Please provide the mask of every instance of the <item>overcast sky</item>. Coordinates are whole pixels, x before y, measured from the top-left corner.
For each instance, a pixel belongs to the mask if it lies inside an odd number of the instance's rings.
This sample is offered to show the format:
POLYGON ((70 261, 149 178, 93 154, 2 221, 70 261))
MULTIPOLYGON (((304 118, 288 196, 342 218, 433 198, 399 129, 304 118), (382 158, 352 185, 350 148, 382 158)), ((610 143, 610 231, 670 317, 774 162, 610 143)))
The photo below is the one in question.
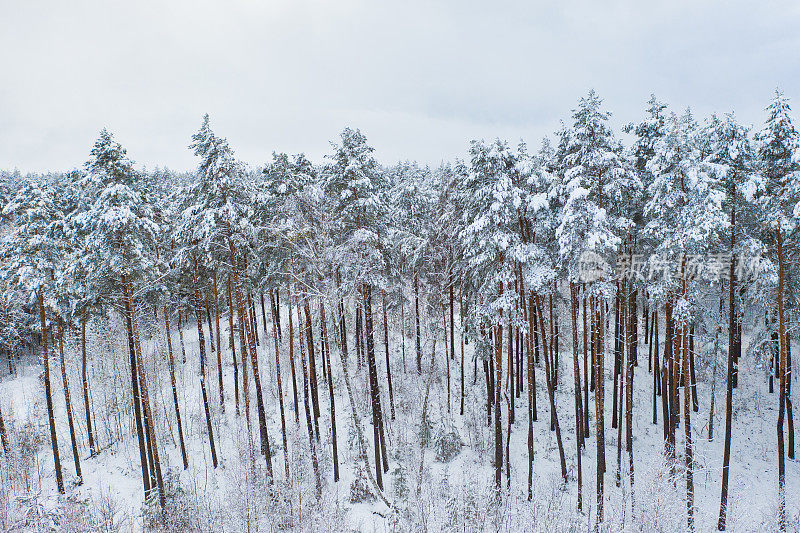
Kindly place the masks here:
POLYGON ((327 2, 295 0, 160 1, 0 0, 0 168, 27 171, 66 170, 83 164, 101 127, 109 128, 138 164, 188 170, 196 164, 186 145, 208 111, 216 133, 227 137, 239 157, 253 166, 265 163, 273 151, 304 152, 319 162, 343 126, 360 127, 383 163, 412 158, 431 165, 466 155, 469 139, 502 137, 537 147, 542 136, 552 133, 591 86, 603 97, 616 126, 641 118, 651 91, 678 110, 690 105, 698 116, 734 110, 743 123, 760 124, 773 89, 779 85, 800 109, 800 7, 797 2, 744 1, 516 2, 338 0, 327 2))

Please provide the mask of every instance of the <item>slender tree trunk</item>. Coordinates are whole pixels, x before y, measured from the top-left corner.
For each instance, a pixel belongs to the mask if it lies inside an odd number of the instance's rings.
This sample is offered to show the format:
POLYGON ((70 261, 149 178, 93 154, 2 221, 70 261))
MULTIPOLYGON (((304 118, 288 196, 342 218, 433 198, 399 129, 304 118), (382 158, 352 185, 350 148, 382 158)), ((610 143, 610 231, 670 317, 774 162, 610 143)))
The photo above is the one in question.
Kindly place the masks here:
MULTIPOLYGON (((132 311, 129 299, 124 294, 123 299, 124 318, 126 322, 127 338, 130 357, 132 390, 134 410, 134 420, 137 432, 141 463, 143 484, 145 499, 149 497, 151 488, 148 455, 148 448, 146 444, 142 422, 141 403, 139 383, 137 372, 137 359, 132 320, 132 311)), ((123 286, 126 286, 124 279, 123 286)))
POLYGON ((527 437, 528 455, 528 501, 532 501, 533 493, 534 445, 534 438, 533 423, 536 419, 535 412, 535 389, 534 350, 530 348, 533 341, 533 337, 529 332, 535 330, 534 325, 535 322, 533 293, 529 291, 528 296, 528 311, 527 315, 529 328, 527 356, 528 401, 528 433, 527 437))
POLYGON ((4 423, 2 414, 2 410, 0 408, 0 444, 2 444, 3 453, 7 455, 10 453, 10 448, 4 423))
POLYGON ((619 381, 618 377, 621 375, 621 339, 620 322, 621 308, 620 310, 621 294, 620 285, 617 281, 617 289, 615 297, 614 312, 614 363, 612 405, 612 417, 611 428, 617 428, 618 423, 617 416, 619 381))
MULTIPOLYGON (((283 450, 285 470, 285 478, 288 484, 290 479, 290 475, 288 451, 288 445, 283 395, 282 380, 280 366, 280 355, 277 322, 274 305, 272 305, 273 338, 275 354, 275 367, 281 424, 283 450)), ((265 339, 266 337, 266 317, 264 309, 264 299, 262 293, 261 298, 263 319, 265 326, 265 339)), ((335 419, 332 418, 334 426, 335 428, 335 419)), ((334 447, 335 445, 335 437, 334 439, 334 447)))
POLYGON ((208 400, 205 379, 206 354, 205 341, 203 331, 200 292, 197 277, 197 261, 193 258, 193 279, 195 291, 195 304, 200 356, 200 366, 199 371, 201 391, 204 407, 205 417, 213 465, 216 469, 218 464, 216 451, 213 434, 213 428, 211 419, 210 406, 208 400))
POLYGON ((288 311, 287 315, 288 319, 289 351, 289 361, 292 379, 293 400, 296 424, 299 424, 299 414, 298 391, 295 366, 294 343, 294 330, 291 310, 292 302, 291 294, 289 294, 288 301, 288 311))
POLYGON ((583 367, 584 371, 583 378, 583 416, 584 426, 583 430, 584 448, 585 446, 585 441, 589 436, 589 374, 591 374, 588 359, 588 343, 587 335, 588 331, 587 324, 587 299, 584 283, 583 287, 582 304, 583 328, 583 367))
POLYGON ((183 333, 182 314, 180 304, 180 300, 179 298, 178 307, 178 324, 179 338, 181 350, 182 358, 182 363, 186 364, 187 360, 183 333))
MULTIPOLYGON (((551 422, 555 431, 558 448, 561 467, 561 473, 565 483, 567 480, 567 474, 565 456, 562 437, 556 409, 554 380, 552 373, 551 362, 545 356, 545 365, 546 381, 548 384, 548 395, 550 404, 551 416, 551 422)), ((538 294, 535 296, 541 328, 544 332, 543 319, 543 311, 540 297, 538 294)), ((542 335, 543 349, 543 353, 548 354, 548 345, 544 335, 542 335)), ((550 338, 550 344, 554 339, 550 338)))
MULTIPOLYGON (((583 440, 583 427, 581 397, 580 374, 578 351, 578 321, 577 316, 578 310, 577 291, 574 283, 570 281, 570 294, 571 298, 570 302, 572 326, 573 359, 575 420, 576 434, 576 442, 578 501, 578 511, 582 511, 583 506, 582 485, 582 477, 581 448, 583 440)), ((529 491, 529 501, 530 499, 530 489, 529 491)))
POLYGON ((735 267, 736 259, 733 253, 735 242, 735 202, 731 211, 731 234, 730 238, 731 260, 729 270, 729 317, 728 354, 726 388, 726 422, 723 457, 723 463, 721 497, 720 510, 718 522, 718 530, 722 531, 726 529, 728 489, 732 424, 732 396, 734 381, 736 319, 735 310, 735 267))
POLYGON ((657 397, 660 393, 661 389, 661 366, 659 362, 659 351, 658 320, 658 316, 657 311, 653 313, 651 325, 653 333, 651 337, 649 349, 653 351, 654 364, 653 379, 653 424, 657 424, 657 397))
POLYGON ((236 354, 234 332, 234 325, 233 318, 234 314, 232 298, 231 283, 230 277, 228 277, 227 284, 227 293, 229 313, 228 319, 229 321, 229 343, 232 355, 234 375, 235 403, 236 414, 239 415, 240 411, 239 400, 239 389, 238 364, 236 354))
POLYGON ((213 283, 213 297, 215 320, 215 330, 218 377, 218 383, 220 399, 220 409, 223 414, 225 412, 223 378, 222 351, 222 345, 220 331, 220 315, 218 291, 218 287, 217 272, 214 270, 212 279, 213 283))
POLYGON ((782 229, 777 229, 776 235, 778 262, 778 313, 780 348, 779 367, 779 404, 777 428, 778 466, 778 518, 780 531, 786 531, 785 490, 784 421, 785 414, 787 381, 786 383, 787 365, 786 333, 785 322, 784 299, 785 272, 782 229))
POLYGON ((421 342, 421 336, 419 302, 419 281, 418 276, 415 272, 414 282, 415 304, 415 315, 416 333, 415 337, 416 347, 416 353, 417 373, 421 375, 422 374, 421 361, 422 357, 421 342))
POLYGON ((463 416, 464 412, 465 389, 464 374, 464 327, 463 320, 464 316, 463 301, 463 285, 460 292, 460 306, 459 310, 461 331, 460 336, 460 415, 463 416))
POLYGON ((327 371, 331 422, 333 466, 334 472, 334 482, 339 481, 339 467, 337 445, 337 436, 336 425, 335 404, 332 371, 326 321, 324 304, 321 299, 320 302, 321 330, 325 355, 323 363, 326 367, 327 371))
POLYGON ((205 296, 204 299, 206 315, 207 323, 209 331, 209 344, 211 352, 214 353, 216 348, 214 338, 214 331, 212 323, 211 312, 211 306, 209 300, 207 296, 205 296))
POLYGON ((41 287, 37 292, 37 297, 39 306, 40 316, 44 373, 45 392, 48 414, 52 451, 53 450, 55 470, 58 492, 64 494, 64 487, 55 425, 55 421, 51 390, 49 362, 47 347, 47 332, 43 294, 41 287))
POLYGON ((90 457, 94 457, 97 453, 91 415, 91 406, 89 398, 88 373, 88 365, 86 345, 86 320, 81 320, 81 342, 82 364, 82 379, 84 403, 86 418, 86 423, 90 453, 90 457))
POLYGON ((185 445, 179 406, 175 372, 175 368, 174 361, 169 319, 166 307, 164 307, 163 312, 165 324, 168 353, 168 359, 173 399, 176 416, 179 439, 180 447, 184 466, 184 470, 188 468, 188 460, 185 445))
POLYGON ((83 482, 80 461, 73 418, 70 393, 67 376, 63 342, 63 335, 64 331, 63 320, 60 315, 57 319, 60 363, 65 401, 66 412, 67 416, 76 474, 80 486, 83 482))
POLYGON ((385 437, 383 433, 382 414, 380 400, 380 394, 375 357, 371 300, 371 287, 363 283, 361 289, 364 309, 366 336, 366 354, 368 369, 373 419, 373 426, 377 484, 383 491, 382 471, 388 471, 388 463, 385 450, 385 437), (380 468, 383 462, 384 468, 380 468))
POLYGON ((54 413, 51 390, 49 362, 47 347, 47 332, 43 294, 41 288, 37 292, 41 327, 42 345, 42 354, 44 370, 45 393, 47 406, 52 450, 53 450, 56 479, 58 492, 62 494, 65 492, 62 474, 55 423, 54 413))
POLYGON ((785 342, 786 360, 785 375, 786 383, 785 387, 786 407, 786 412, 788 424, 788 456, 791 460, 795 458, 794 431, 792 406, 791 397, 791 370, 792 364, 790 335, 788 330, 785 335, 785 342))
POLYGON ((596 426, 597 458, 597 516, 596 525, 603 522, 604 486, 605 459, 604 422, 604 380, 605 382, 603 327, 605 317, 603 301, 593 297, 592 311, 595 321, 594 333, 595 337, 595 351, 594 364, 595 386, 596 426))
MULTIPOLYGON (((388 387, 390 403, 391 420, 395 420, 395 409, 393 391, 389 353, 388 319, 387 310, 386 294, 384 291, 382 300, 383 322, 383 327, 385 351, 386 367, 388 387)), ((452 321, 452 314, 451 316, 451 323, 452 321)), ((449 386, 449 379, 448 381, 448 388, 449 386)), ((449 407, 449 400, 448 402, 448 409, 449 407)))
MULTIPOLYGON (((502 316, 502 308, 500 311, 500 318, 495 328, 495 373, 494 396, 495 412, 494 416, 495 428, 495 487, 499 499, 502 484, 503 447, 502 442, 501 409, 502 367, 502 360, 503 350, 502 339, 503 335, 502 316)), ((499 296, 502 296, 503 291, 503 287, 501 282, 499 296)))
POLYGON ((313 330, 310 306, 307 296, 303 297, 303 304, 305 315, 304 325, 306 336, 306 344, 311 388, 310 392, 314 417, 313 416, 314 427, 319 442, 319 424, 318 420, 320 416, 317 373, 316 370, 316 359, 313 338, 313 330))
POLYGON ((634 366, 636 362, 636 356, 638 348, 637 343, 638 336, 636 329, 637 318, 636 301, 636 291, 632 291, 632 285, 629 285, 629 289, 633 293, 628 296, 628 314, 629 320, 627 348, 628 352, 625 381, 625 405, 626 415, 625 419, 626 429, 626 449, 629 461, 629 480, 631 493, 632 509, 635 509, 634 472, 633 431, 633 414, 634 366))
POLYGON ((130 280, 124 276, 122 280, 125 299, 127 303, 136 355, 136 362, 139 391, 141 398, 145 427, 149 440, 150 453, 152 457, 151 479, 154 471, 159 497, 159 502, 162 510, 166 507, 166 502, 164 486, 158 448, 155 432, 154 421, 149 399, 149 395, 138 329, 130 280))
POLYGON ((309 405, 309 391, 311 383, 310 372, 308 372, 306 362, 305 345, 303 335, 303 319, 300 310, 299 301, 296 308, 298 321, 298 338, 301 357, 301 364, 303 375, 303 391, 307 428, 312 458, 312 465, 315 477, 316 496, 318 500, 321 496, 322 487, 316 447, 317 441, 312 420, 313 416, 312 409, 309 405))

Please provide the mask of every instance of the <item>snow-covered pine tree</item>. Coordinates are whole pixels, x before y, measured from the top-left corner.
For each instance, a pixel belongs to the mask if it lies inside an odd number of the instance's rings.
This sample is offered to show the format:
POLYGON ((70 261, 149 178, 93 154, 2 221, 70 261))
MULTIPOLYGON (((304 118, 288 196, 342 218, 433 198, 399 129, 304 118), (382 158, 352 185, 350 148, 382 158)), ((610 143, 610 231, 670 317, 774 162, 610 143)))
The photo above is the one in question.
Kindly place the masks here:
POLYGON ((95 143, 85 166, 87 173, 82 183, 83 189, 88 196, 86 208, 73 218, 81 243, 75 258, 74 272, 78 272, 85 281, 87 293, 103 294, 111 301, 120 301, 126 325, 131 364, 135 424, 137 428, 144 487, 147 497, 152 488, 157 488, 161 507, 165 506, 165 494, 157 443, 137 320, 137 305, 142 295, 153 289, 157 273, 155 247, 159 228, 151 205, 140 188, 140 173, 136 171, 124 148, 104 128, 95 143))
MULTIPOLYGON (((777 305, 779 352, 778 376, 779 380, 777 435, 778 469, 778 524, 781 531, 786 531, 786 510, 784 422, 788 405, 791 420, 791 404, 788 400, 787 387, 791 374, 787 362, 787 344, 785 296, 787 249, 796 239, 800 209, 800 185, 800 165, 796 157, 800 143, 800 137, 792 121, 788 101, 781 92, 776 90, 775 97, 766 110, 768 115, 765 126, 757 136, 760 172, 762 180, 761 185, 755 193, 764 224, 768 229, 766 235, 768 244, 774 251, 778 266, 777 295, 777 305)), ((791 445, 794 437, 790 432, 791 445)), ((794 455, 792 448, 790 457, 794 455)))

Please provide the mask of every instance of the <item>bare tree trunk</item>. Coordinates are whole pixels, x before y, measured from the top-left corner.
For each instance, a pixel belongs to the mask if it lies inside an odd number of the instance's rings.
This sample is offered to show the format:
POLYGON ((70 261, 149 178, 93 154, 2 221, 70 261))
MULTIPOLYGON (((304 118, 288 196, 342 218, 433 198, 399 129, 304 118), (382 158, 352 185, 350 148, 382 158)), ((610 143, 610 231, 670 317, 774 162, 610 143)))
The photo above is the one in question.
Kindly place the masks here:
MULTIPOLYGON (((137 432, 141 463, 143 484, 145 499, 149 497, 151 489, 150 476, 148 457, 148 448, 145 441, 144 431, 142 423, 141 404, 139 381, 137 373, 137 359, 132 320, 132 311, 129 299, 124 294, 123 299, 124 318, 126 322, 127 338, 130 357, 132 390, 134 410, 134 420, 137 432)), ((126 283, 123 279, 123 287, 126 283)))
POLYGON ((316 447, 317 441, 312 420, 313 416, 312 409, 309 408, 309 390, 311 383, 310 373, 308 372, 306 362, 305 345, 303 337, 304 326, 299 303, 297 305, 298 330, 299 344, 301 356, 301 364, 303 375, 303 385, 305 410, 308 434, 312 459, 312 465, 316 482, 315 486, 317 500, 321 497, 322 488, 316 447))
POLYGON ((414 282, 415 304, 415 313, 416 333, 415 337, 416 345, 416 353, 417 373, 421 375, 422 374, 421 361, 422 357, 421 342, 419 300, 419 283, 418 276, 415 272, 414 282))
POLYGON ((589 341, 587 337, 588 330, 587 325, 587 299, 586 295, 585 284, 583 284, 582 295, 583 335, 583 367, 584 371, 583 378, 583 390, 584 394, 583 401, 583 416, 584 426, 583 431, 584 447, 585 449, 585 441, 589 436, 589 374, 591 374, 588 358, 588 347, 589 341))
POLYGON ((625 418, 626 430, 626 450, 628 454, 629 464, 629 478, 631 494, 632 510, 635 508, 634 473, 633 430, 633 414, 634 366, 636 362, 636 356, 638 347, 637 342, 638 335, 636 329, 637 318, 636 301, 636 291, 632 291, 632 282, 629 286, 630 293, 628 297, 628 314, 629 320, 627 348, 628 352, 625 381, 625 406, 626 414, 625 418))
POLYGON ((183 332, 182 315, 180 303, 180 299, 179 298, 178 307, 178 328, 180 345, 181 349, 182 359, 182 363, 186 364, 187 360, 183 332))
POLYGON ((306 295, 303 299, 303 304, 305 315, 304 327, 306 335, 306 342, 309 370, 309 376, 311 388, 310 392, 314 417, 313 418, 314 426, 317 438, 319 441, 319 426, 318 420, 320 416, 320 412, 318 390, 318 384, 316 368, 316 360, 313 339, 313 329, 311 316, 310 305, 306 295))
POLYGON ((140 337, 138 329, 130 280, 123 276, 123 289, 130 316, 135 349, 137 353, 136 362, 139 386, 144 417, 145 427, 149 440, 150 453, 152 454, 153 469, 151 469, 151 478, 154 470, 159 496, 159 501, 162 511, 166 505, 165 493, 158 448, 155 435, 154 420, 150 405, 149 395, 140 342, 140 337))
MULTIPOLYGON (((500 309, 500 316, 498 323, 495 327, 495 364, 494 403, 495 411, 494 415, 495 429, 495 487, 499 499, 502 485, 503 448, 502 443, 501 408, 502 368, 502 359, 503 351, 502 338, 503 334, 502 317, 502 309, 500 309)), ((503 290, 503 286, 500 282, 499 292, 499 296, 502 296, 503 290)))
POLYGON ((782 230, 779 228, 776 232, 778 263, 778 313, 780 346, 779 369, 779 406, 777 428, 778 468, 778 518, 780 531, 786 531, 785 490, 784 422, 786 402, 786 393, 787 385, 786 381, 787 365, 786 335, 784 305, 784 285, 785 273, 782 230))
MULTIPOLYGON (((388 319, 387 310, 386 294, 384 291, 382 300, 383 322, 384 341, 385 349, 386 367, 388 387, 390 403, 391 420, 395 420, 395 409, 393 391, 389 353, 388 319)), ((448 410, 449 408, 449 392, 448 394, 448 410)), ((449 389, 449 378, 448 380, 448 391, 449 389)), ((452 314, 451 316, 451 323, 452 321, 452 314)))
POLYGON ((170 372, 170 377, 177 423, 180 447, 184 466, 184 470, 188 468, 188 460, 185 445, 179 406, 173 352, 169 320, 166 305, 163 309, 168 350, 168 360, 170 372))
POLYGON ((84 403, 89 447, 90 451, 90 457, 94 457, 97 453, 91 415, 91 406, 89 398, 88 373, 88 365, 86 345, 86 320, 81 320, 81 342, 82 364, 82 379, 84 403))
POLYGON ((298 395, 296 375, 295 367, 293 323, 291 309, 292 304, 291 293, 288 298, 288 319, 289 351, 289 359, 292 379, 294 408, 296 424, 299 424, 299 412, 298 395))
POLYGON ((206 423, 213 465, 216 469, 218 464, 213 434, 213 428, 211 418, 210 408, 208 400, 205 379, 206 354, 205 341, 203 331, 200 292, 197 277, 197 261, 193 257, 193 268, 192 272, 195 291, 195 305, 198 335, 200 355, 199 369, 201 392, 203 400, 206 423))
MULTIPOLYGON (((581 397, 580 374, 578 351, 578 321, 577 316, 578 310, 577 291, 574 283, 570 281, 570 302, 572 326, 573 359, 574 389, 574 402, 575 412, 577 472, 578 500, 578 511, 582 511, 583 506, 582 485, 582 475, 581 448, 583 440, 583 427, 581 397)), ((529 499, 530 501, 531 492, 529 488, 529 499)))
POLYGON ((218 290, 217 272, 214 270, 212 279, 213 283, 213 293, 215 320, 215 330, 217 359, 218 379, 218 383, 220 399, 220 409, 223 414, 225 412, 223 378, 222 351, 222 346, 220 332, 220 316, 218 290))
POLYGON ((233 318, 234 314, 232 298, 231 283, 230 275, 227 280, 227 293, 229 313, 228 319, 229 323, 229 343, 232 355, 234 375, 235 403, 236 414, 239 415, 240 411, 239 400, 239 388, 238 365, 235 346, 234 325, 233 318))
POLYGON ((335 399, 333 385, 332 369, 330 359, 330 353, 325 315, 324 301, 320 300, 321 333, 325 356, 323 362, 327 370, 331 421, 333 470, 334 470, 334 482, 339 481, 339 469, 336 422, 335 399))
MULTIPOLYGON (((552 374, 551 361, 545 356, 545 365, 546 381, 548 384, 548 395, 550 404, 551 416, 551 423, 556 434, 556 438, 559 451, 562 478, 567 482, 567 474, 564 449, 561 434, 560 425, 558 421, 555 399, 555 381, 552 374)), ((536 294, 535 297, 542 333, 544 331, 543 318, 543 312, 540 295, 536 294)), ((544 335, 542 335, 543 353, 548 354, 548 344, 544 335)), ((553 340, 551 336, 550 343, 552 344, 553 340)))
POLYGON ((785 370, 786 382, 785 388, 786 406, 788 426, 788 456, 791 460, 795 458, 794 431, 792 406, 791 397, 791 370, 792 364, 790 335, 788 330, 785 335, 786 357, 786 366, 785 370))
POLYGON ((83 484, 80 460, 73 418, 70 394, 67 375, 63 343, 63 319, 59 315, 57 319, 58 329, 59 353, 66 411, 75 467, 79 485, 83 484))
POLYGON ((47 332, 44 303, 42 289, 37 290, 37 297, 39 306, 41 327, 44 374, 45 392, 48 414, 52 450, 53 450, 56 479, 58 492, 64 494, 64 487, 55 424, 54 412, 52 399, 50 377, 49 362, 47 348, 47 332))
POLYGON ((2 411, 0 408, 0 444, 2 444, 3 453, 7 455, 10 453, 10 449, 9 445, 6 431, 4 422, 3 420, 2 411))
MULTIPOLYGON (((290 478, 290 474, 288 452, 288 445, 285 416, 280 361, 279 341, 278 334, 277 322, 274 305, 272 305, 273 339, 274 343, 277 387, 277 391, 279 403, 279 408, 281 419, 282 439, 285 470, 286 479, 288 484, 290 478)), ((266 336, 266 317, 263 302, 264 304, 263 293, 261 296, 263 318, 265 327, 265 338, 266 336)))
MULTIPOLYGON (((371 286, 367 284, 362 284, 362 296, 364 307, 366 338, 366 352, 370 386, 373 412, 373 420, 376 443, 376 470, 381 471, 381 458, 384 472, 388 472, 388 460, 386 448, 386 440, 383 422, 383 416, 380 397, 380 390, 375 355, 373 329, 373 319, 371 303, 371 286)), ((381 476, 377 475, 378 484, 383 490, 381 476)))

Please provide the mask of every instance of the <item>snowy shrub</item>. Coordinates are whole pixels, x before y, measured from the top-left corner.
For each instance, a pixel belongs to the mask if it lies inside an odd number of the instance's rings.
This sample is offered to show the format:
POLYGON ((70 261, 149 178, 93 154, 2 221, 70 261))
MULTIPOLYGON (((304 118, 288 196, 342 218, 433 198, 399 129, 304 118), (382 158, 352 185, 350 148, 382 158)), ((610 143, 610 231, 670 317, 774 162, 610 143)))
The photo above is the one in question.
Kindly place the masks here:
POLYGON ((459 454, 463 445, 461 438, 456 428, 450 423, 445 423, 439 429, 433 440, 433 444, 436 460, 440 462, 449 462, 459 454))
POLYGON ((402 464, 398 464, 392 472, 392 483, 393 495, 397 500, 404 501, 407 499, 409 490, 406 469, 402 464))
POLYGON ((178 532, 199 530, 197 521, 199 513, 185 489, 180 484, 178 474, 170 468, 164 475, 165 506, 163 511, 160 506, 158 492, 154 491, 146 501, 143 514, 144 518, 145 529, 152 531, 161 531, 178 532))
POLYGON ((355 476, 350 485, 350 496, 349 501, 352 503, 362 503, 375 501, 376 498, 370 489, 366 473, 361 463, 359 462, 356 467, 355 476))

